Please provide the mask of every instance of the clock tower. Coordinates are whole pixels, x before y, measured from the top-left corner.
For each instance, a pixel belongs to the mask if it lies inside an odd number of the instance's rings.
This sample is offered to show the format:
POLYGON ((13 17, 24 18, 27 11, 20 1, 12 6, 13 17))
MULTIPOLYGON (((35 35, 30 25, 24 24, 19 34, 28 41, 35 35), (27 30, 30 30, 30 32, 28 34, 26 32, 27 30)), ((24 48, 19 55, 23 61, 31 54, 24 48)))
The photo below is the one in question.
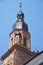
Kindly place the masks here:
POLYGON ((13 26, 13 29, 11 33, 10 34, 10 40, 9 45, 9 49, 14 45, 16 44, 26 48, 29 50, 31 49, 30 42, 30 33, 28 31, 28 25, 25 23, 24 18, 24 12, 23 14, 22 10, 20 10, 17 15, 17 20, 13 26))
POLYGON ((36 53, 31 52, 31 48, 30 37, 30 33, 28 31, 28 25, 25 23, 24 18, 24 14, 21 9, 21 3, 20 5, 20 10, 17 15, 17 20, 13 26, 12 29, 13 27, 11 34, 10 32, 9 44, 8 51, 1 57, 2 63, 2 65, 22 65, 27 61, 32 58, 35 54, 36 53))

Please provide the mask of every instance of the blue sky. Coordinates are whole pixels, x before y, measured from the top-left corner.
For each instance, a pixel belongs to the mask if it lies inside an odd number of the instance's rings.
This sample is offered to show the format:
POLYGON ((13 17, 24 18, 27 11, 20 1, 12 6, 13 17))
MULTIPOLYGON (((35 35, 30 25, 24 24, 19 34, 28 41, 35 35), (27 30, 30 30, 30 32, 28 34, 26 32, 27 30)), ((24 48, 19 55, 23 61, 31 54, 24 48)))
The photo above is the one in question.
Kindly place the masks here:
POLYGON ((8 50, 9 40, 9 35, 12 30, 12 25, 16 22, 17 18, 17 14, 20 9, 19 7, 19 3, 22 2, 22 10, 24 13, 25 17, 25 21, 28 25, 28 29, 30 33, 31 37, 31 49, 34 50, 35 50, 35 48, 40 51, 43 50, 43 0, 0 0, 0 56, 1 56, 8 50))

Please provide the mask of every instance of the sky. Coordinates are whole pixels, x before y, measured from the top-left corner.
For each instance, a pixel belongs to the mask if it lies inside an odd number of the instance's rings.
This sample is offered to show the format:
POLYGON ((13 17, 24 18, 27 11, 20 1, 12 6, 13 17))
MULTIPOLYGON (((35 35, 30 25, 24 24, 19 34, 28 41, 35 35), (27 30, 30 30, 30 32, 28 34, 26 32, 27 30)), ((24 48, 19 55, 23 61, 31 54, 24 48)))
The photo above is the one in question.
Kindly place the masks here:
POLYGON ((42 51, 43 49, 43 0, 0 0, 0 57, 8 50, 9 40, 9 34, 11 33, 13 24, 16 22, 17 18, 17 13, 19 12, 20 8, 19 9, 20 3, 21 1, 22 3, 22 11, 24 12, 25 18, 26 19, 24 19, 28 26, 28 31, 30 32, 31 38, 31 49, 32 51, 36 49, 37 50, 42 51))

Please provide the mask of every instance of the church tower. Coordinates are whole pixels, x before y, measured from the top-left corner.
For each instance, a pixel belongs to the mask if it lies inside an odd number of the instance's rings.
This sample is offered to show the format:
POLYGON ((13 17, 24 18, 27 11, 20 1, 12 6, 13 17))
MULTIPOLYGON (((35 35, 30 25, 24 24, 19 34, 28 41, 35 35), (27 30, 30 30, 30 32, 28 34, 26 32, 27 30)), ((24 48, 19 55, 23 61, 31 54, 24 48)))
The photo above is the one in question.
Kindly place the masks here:
POLYGON ((11 33, 10 34, 10 40, 9 45, 9 49, 14 45, 16 44, 26 48, 29 50, 31 49, 30 42, 30 33, 28 31, 28 25, 25 23, 24 18, 24 14, 21 9, 21 3, 20 6, 20 10, 17 15, 17 20, 13 26, 13 29, 11 33))
POLYGON ((28 31, 28 25, 25 23, 24 18, 24 14, 21 9, 21 3, 20 6, 20 10, 17 15, 17 20, 13 26, 12 32, 10 34, 9 44, 8 51, 4 54, 3 54, 1 58, 2 62, 2 65, 22 65, 29 60, 36 54, 32 52, 31 51, 30 37, 30 33, 28 31))

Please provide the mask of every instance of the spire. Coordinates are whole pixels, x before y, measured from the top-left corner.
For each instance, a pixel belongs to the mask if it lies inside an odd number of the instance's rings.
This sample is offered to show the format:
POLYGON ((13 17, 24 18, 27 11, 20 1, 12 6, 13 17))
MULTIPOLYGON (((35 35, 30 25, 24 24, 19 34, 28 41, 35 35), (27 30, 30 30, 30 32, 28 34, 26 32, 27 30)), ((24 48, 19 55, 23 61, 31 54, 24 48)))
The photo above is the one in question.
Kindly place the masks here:
POLYGON ((16 29, 25 29, 23 30, 28 31, 28 27, 24 20, 24 13, 22 11, 22 3, 20 1, 20 7, 19 5, 20 9, 20 10, 17 14, 17 20, 15 24, 13 26, 13 30, 16 29))
POLYGON ((20 12, 22 9, 22 3, 20 1, 20 12))
POLYGON ((22 11, 22 3, 20 1, 20 7, 19 5, 20 9, 20 10, 17 15, 17 18, 23 20, 24 18, 24 13, 22 11))

